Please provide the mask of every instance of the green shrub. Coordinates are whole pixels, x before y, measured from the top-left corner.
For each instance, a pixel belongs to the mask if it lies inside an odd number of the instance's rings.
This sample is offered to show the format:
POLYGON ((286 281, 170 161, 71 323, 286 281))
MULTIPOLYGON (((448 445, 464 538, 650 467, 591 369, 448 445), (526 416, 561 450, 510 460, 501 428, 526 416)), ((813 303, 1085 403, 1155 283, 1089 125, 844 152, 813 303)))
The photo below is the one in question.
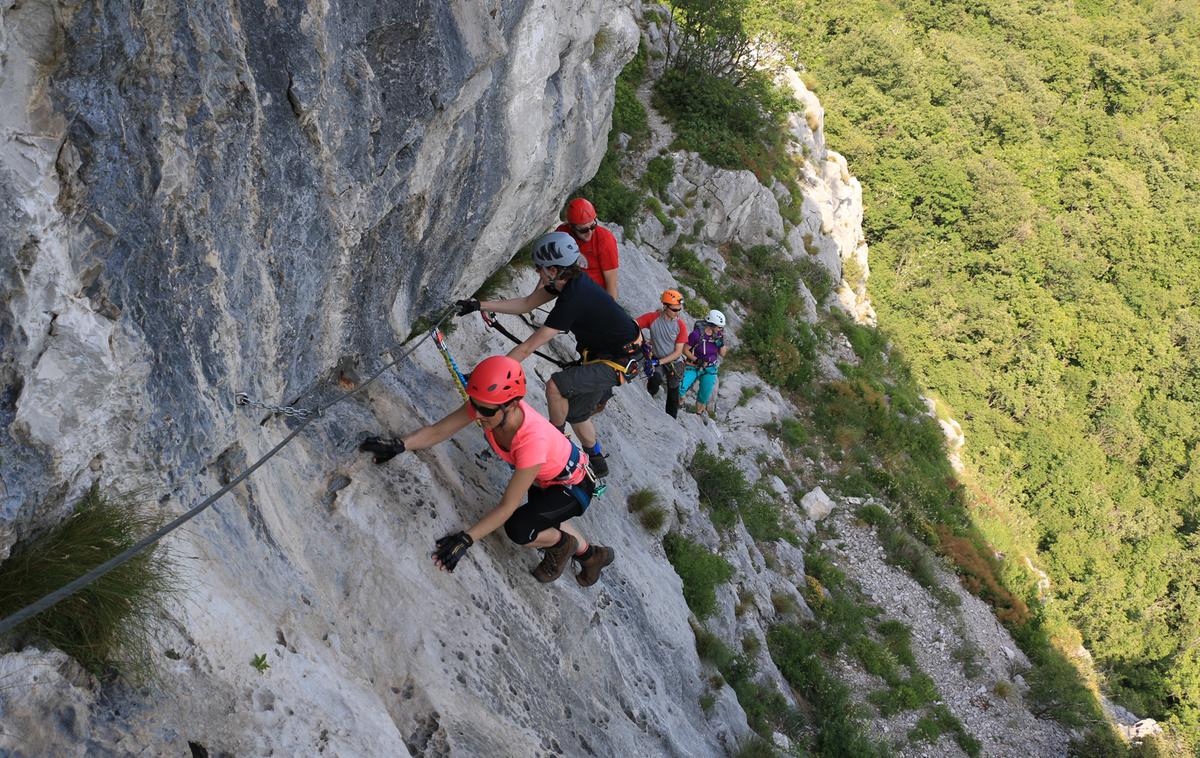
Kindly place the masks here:
POLYGON ((633 59, 623 69, 616 82, 612 123, 610 134, 610 151, 617 134, 624 133, 631 136, 631 145, 635 146, 642 143, 650 134, 647 112, 636 96, 636 90, 644 78, 646 65, 646 53, 644 45, 639 44, 639 48, 633 59))
MULTIPOLYGON (((137 682, 153 673, 153 645, 164 602, 180 584, 167 550, 158 542, 79 591, 26 621, 13 633, 42 641, 57 647, 95 674, 104 674, 113 670, 137 682)), ((109 498, 94 485, 80 500, 67 519, 40 537, 16 545, 0 570, 0 618, 8 616, 74 580, 136 543, 159 526, 161 520, 127 498, 109 498)))
POLYGON ((619 158, 615 150, 610 149, 603 159, 594 177, 573 194, 571 198, 580 196, 588 198, 596 209, 599 218, 622 225, 628 235, 632 235, 636 230, 636 217, 642 205, 642 194, 624 184, 621 177, 619 167, 619 158))
POLYGON ((709 713, 716 703, 716 695, 711 692, 707 692, 699 697, 699 705, 705 713, 709 713))
POLYGON ((897 685, 903 680, 895 657, 884 646, 864 636, 856 639, 850 644, 851 652, 868 673, 879 677, 890 685, 897 685))
POLYGON ((669 254, 667 265, 681 282, 692 288, 699 299, 689 304, 689 311, 703 312, 711 308, 720 308, 724 306, 724 297, 708 266, 701 261, 695 253, 680 240, 672 248, 669 254))
POLYGON ((886 749, 870 740, 848 688, 825 670, 813 635, 797 626, 784 624, 772 627, 768 633, 768 646, 773 660, 785 678, 809 704, 814 712, 814 721, 822 726, 814 739, 814 752, 820 755, 843 755, 867 758, 887 755, 886 749))
POLYGON ((794 269, 818 305, 822 305, 833 292, 835 284, 827 269, 818 262, 810 258, 801 258, 792 264, 794 269))
POLYGON ((741 350, 755 365, 760 376, 770 383, 791 391, 808 391, 815 377, 816 339, 811 327, 803 320, 804 303, 796 286, 797 272, 795 265, 785 260, 776 247, 758 246, 744 252, 740 273, 745 281, 739 293, 749 313, 740 335, 741 350))
POLYGON ((793 542, 795 537, 780 524, 778 509, 780 505, 772 500, 767 499, 761 491, 755 491, 749 501, 744 503, 741 509, 742 520, 751 536, 757 541, 770 542, 781 539, 788 539, 793 542))
POLYGON ((780 421, 780 435, 784 442, 793 449, 800 448, 809 441, 809 434, 807 429, 803 423, 794 418, 785 418, 780 421))
POLYGON ((682 582, 685 601, 697 618, 704 619, 716 609, 715 587, 732 579, 733 569, 724 558, 705 547, 691 541, 675 532, 666 534, 664 545, 668 558, 682 582))
POLYGON ((700 660, 712 665, 724 674, 731 668, 736 656, 735 652, 716 635, 702 627, 694 627, 695 643, 697 654, 700 660))
POLYGON ((935 701, 939 698, 936 686, 932 679, 924 673, 916 673, 907 679, 903 679, 885 690, 881 690, 870 694, 868 700, 876 705, 882 715, 889 717, 901 712, 911 710, 935 701))
POLYGON ((954 739, 967 755, 974 757, 980 755, 982 747, 978 740, 969 734, 959 719, 953 715, 945 705, 935 705, 923 716, 909 733, 909 739, 914 740, 922 740, 933 743, 944 733, 950 732, 954 735, 954 739))
POLYGON ((662 226, 665 234, 671 234, 675 232, 677 228, 676 223, 668 216, 663 207, 657 198, 653 196, 647 196, 645 200, 645 205, 653 214, 662 226))
POLYGON ((687 468, 697 483, 700 504, 709 511, 710 517, 714 525, 726 529, 731 528, 736 522, 740 503, 749 502, 752 496, 752 490, 744 475, 733 460, 712 454, 704 444, 697 448, 687 468))
POLYGON ((649 161, 642 179, 643 186, 660 199, 665 200, 667 196, 667 190, 674 176, 674 158, 669 155, 662 155, 654 158, 649 161))
POLYGON ((770 82, 766 75, 752 75, 741 86, 727 79, 698 71, 671 68, 655 84, 654 105, 672 123, 677 135, 673 147, 697 152, 711 165, 731 169, 751 169, 763 182, 774 174, 781 161, 782 132, 777 128, 789 103, 770 82))
POLYGON ((889 650, 895 657, 898 662, 912 670, 916 670, 917 663, 911 648, 911 629, 900 621, 892 620, 886 620, 876 625, 876 632, 883 638, 889 650))

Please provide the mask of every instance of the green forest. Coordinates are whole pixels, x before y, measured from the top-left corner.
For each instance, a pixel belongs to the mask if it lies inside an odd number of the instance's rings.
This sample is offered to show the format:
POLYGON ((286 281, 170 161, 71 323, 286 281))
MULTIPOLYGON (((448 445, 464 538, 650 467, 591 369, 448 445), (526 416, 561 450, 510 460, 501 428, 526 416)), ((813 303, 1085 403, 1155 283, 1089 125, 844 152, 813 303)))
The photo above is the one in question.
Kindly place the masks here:
POLYGON ((1138 713, 1165 722, 1194 748, 1200 738, 1200 282, 1200 14, 1196 3, 1008 2, 1001 0, 798 2, 742 3, 746 27, 778 39, 824 104, 829 147, 844 154, 863 187, 872 294, 882 330, 925 388, 964 426, 968 484, 976 526, 1000 552, 1029 557, 1051 580, 1040 599, 1032 570, 1009 574, 1062 630, 1078 629, 1108 695, 1138 713))

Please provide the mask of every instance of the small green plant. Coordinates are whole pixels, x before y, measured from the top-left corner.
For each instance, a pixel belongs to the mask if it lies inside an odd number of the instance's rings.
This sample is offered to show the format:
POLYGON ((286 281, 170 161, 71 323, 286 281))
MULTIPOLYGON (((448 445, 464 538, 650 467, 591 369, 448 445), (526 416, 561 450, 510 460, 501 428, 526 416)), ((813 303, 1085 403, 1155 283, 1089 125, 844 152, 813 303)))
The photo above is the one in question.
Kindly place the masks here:
MULTIPOLYGON (((96 675, 116 672, 134 682, 153 676, 154 645, 164 602, 180 587, 174 563, 161 543, 156 543, 79 591, 23 623, 14 634, 55 645, 96 675)), ((0 567, 0 617, 6 617, 58 589, 129 548, 160 526, 160 519, 127 496, 108 496, 95 484, 81 497, 70 517, 41 536, 16 545, 0 567)))
POLYGON ((736 407, 742 407, 748 404, 748 402, 761 393, 761 387, 756 385, 747 385, 742 387, 739 398, 736 403, 736 407))
POLYGON ((935 705, 918 721, 916 725, 909 733, 910 740, 916 741, 921 740, 933 743, 943 734, 948 732, 952 733, 956 742, 968 756, 974 757, 980 755, 982 747, 978 740, 969 734, 959 719, 953 715, 945 705, 935 705))
POLYGON ((799 604, 793 595, 785 592, 777 592, 771 594, 772 605, 778 615, 784 615, 795 614, 799 612, 799 604))
POLYGON ((691 541, 675 532, 666 534, 664 545, 668 559, 681 579, 685 601, 697 618, 704 619, 716 609, 715 588, 733 578, 733 568, 724 558, 705 547, 691 541))
POLYGON ((932 679, 924 673, 915 673, 910 677, 893 684, 890 688, 872 693, 868 696, 868 700, 875 705, 883 716, 889 717, 901 712, 914 709, 936 701, 938 697, 936 686, 932 679))
POLYGON ((270 664, 267 661, 265 653, 254 655, 249 664, 261 674, 263 674, 270 668, 270 664))
POLYGON ((630 512, 637 513, 647 508, 661 505, 661 499, 657 491, 650 488, 642 488, 628 495, 627 504, 630 512))
POLYGON ((912 633, 910 628, 902 622, 894 620, 886 620, 876 625, 876 631, 884 640, 886 645, 898 662, 913 671, 917 671, 917 663, 911 648, 911 641, 912 633))
POLYGON ((790 448, 795 449, 802 447, 809 440, 809 434, 803 423, 794 418, 785 418, 780 421, 780 435, 783 440, 790 448))
POLYGON ((676 223, 670 218, 657 198, 653 196, 647 196, 645 200, 645 205, 653 214, 662 226, 665 234, 673 234, 677 229, 676 223))
POLYGON ((656 506, 652 506, 645 509, 639 513, 639 521, 645 530, 655 532, 661 528, 666 522, 667 518, 667 512, 661 508, 656 506))
POLYGON ((716 695, 711 692, 707 692, 699 697, 699 705, 705 713, 710 713, 716 702, 716 695))
POLYGON ((964 675, 969 679, 974 679, 983 673, 984 668, 981 662, 982 650, 968 639, 964 639, 962 643, 951 652, 952 659, 958 662, 964 675))
POLYGON ((1004 680, 996 680, 992 689, 993 693, 998 697, 1007 700, 1014 694, 1014 688, 1011 682, 1004 680))

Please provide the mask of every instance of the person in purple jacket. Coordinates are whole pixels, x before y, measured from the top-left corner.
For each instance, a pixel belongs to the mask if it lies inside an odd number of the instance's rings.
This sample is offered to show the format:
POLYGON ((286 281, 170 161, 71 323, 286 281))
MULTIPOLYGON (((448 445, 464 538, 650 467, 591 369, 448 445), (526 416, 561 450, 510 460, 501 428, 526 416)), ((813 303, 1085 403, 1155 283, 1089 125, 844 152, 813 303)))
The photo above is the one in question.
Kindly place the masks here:
POLYGON ((727 350, 724 339, 724 329, 726 322, 724 314, 717 310, 711 310, 703 320, 697 322, 684 349, 685 363, 684 375, 679 388, 681 399, 685 397, 692 384, 699 380, 695 413, 704 414, 717 380, 717 373, 719 364, 727 350))

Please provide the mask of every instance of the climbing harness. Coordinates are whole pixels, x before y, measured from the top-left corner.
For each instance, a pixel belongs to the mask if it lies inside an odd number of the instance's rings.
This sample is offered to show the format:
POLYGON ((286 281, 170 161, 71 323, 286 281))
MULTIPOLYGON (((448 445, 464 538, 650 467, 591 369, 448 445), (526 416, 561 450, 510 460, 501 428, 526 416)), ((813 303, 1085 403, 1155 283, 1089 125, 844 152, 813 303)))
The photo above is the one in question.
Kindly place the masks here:
POLYGON ((618 386, 622 385, 638 376, 640 371, 639 356, 643 354, 643 339, 639 331, 638 337, 620 348, 621 356, 597 357, 591 357, 588 350, 580 349, 581 358, 579 364, 586 365, 602 364, 608 366, 618 373, 618 386), (614 357, 626 361, 622 364, 610 358, 614 357))
MULTIPOLYGON (((145 549, 198 515, 246 479, 299 435, 314 421, 335 405, 358 394, 377 379, 386 371, 406 359, 433 334, 429 333, 400 355, 379 369, 358 386, 343 392, 326 404, 315 409, 297 409, 290 406, 268 406, 252 401, 246 393, 239 393, 235 398, 236 405, 261 407, 298 418, 302 421, 281 441, 218 491, 178 517, 156 530, 116 556, 95 567, 83 575, 0 621, 0 634, 4 634, 29 618, 47 609, 130 560, 145 549), (301 410, 309 410, 305 416, 298 415, 301 410)), ((433 326, 436 330, 455 310, 451 305, 438 312, 433 326)))
MULTIPOLYGON (((486 326, 495 330, 515 344, 520 345, 524 341, 518 338, 498 321, 495 312, 488 312, 480 311, 481 316, 486 326)), ((534 351, 534 354, 544 359, 561 368, 566 368, 569 364, 554 358, 540 351, 534 351)))

